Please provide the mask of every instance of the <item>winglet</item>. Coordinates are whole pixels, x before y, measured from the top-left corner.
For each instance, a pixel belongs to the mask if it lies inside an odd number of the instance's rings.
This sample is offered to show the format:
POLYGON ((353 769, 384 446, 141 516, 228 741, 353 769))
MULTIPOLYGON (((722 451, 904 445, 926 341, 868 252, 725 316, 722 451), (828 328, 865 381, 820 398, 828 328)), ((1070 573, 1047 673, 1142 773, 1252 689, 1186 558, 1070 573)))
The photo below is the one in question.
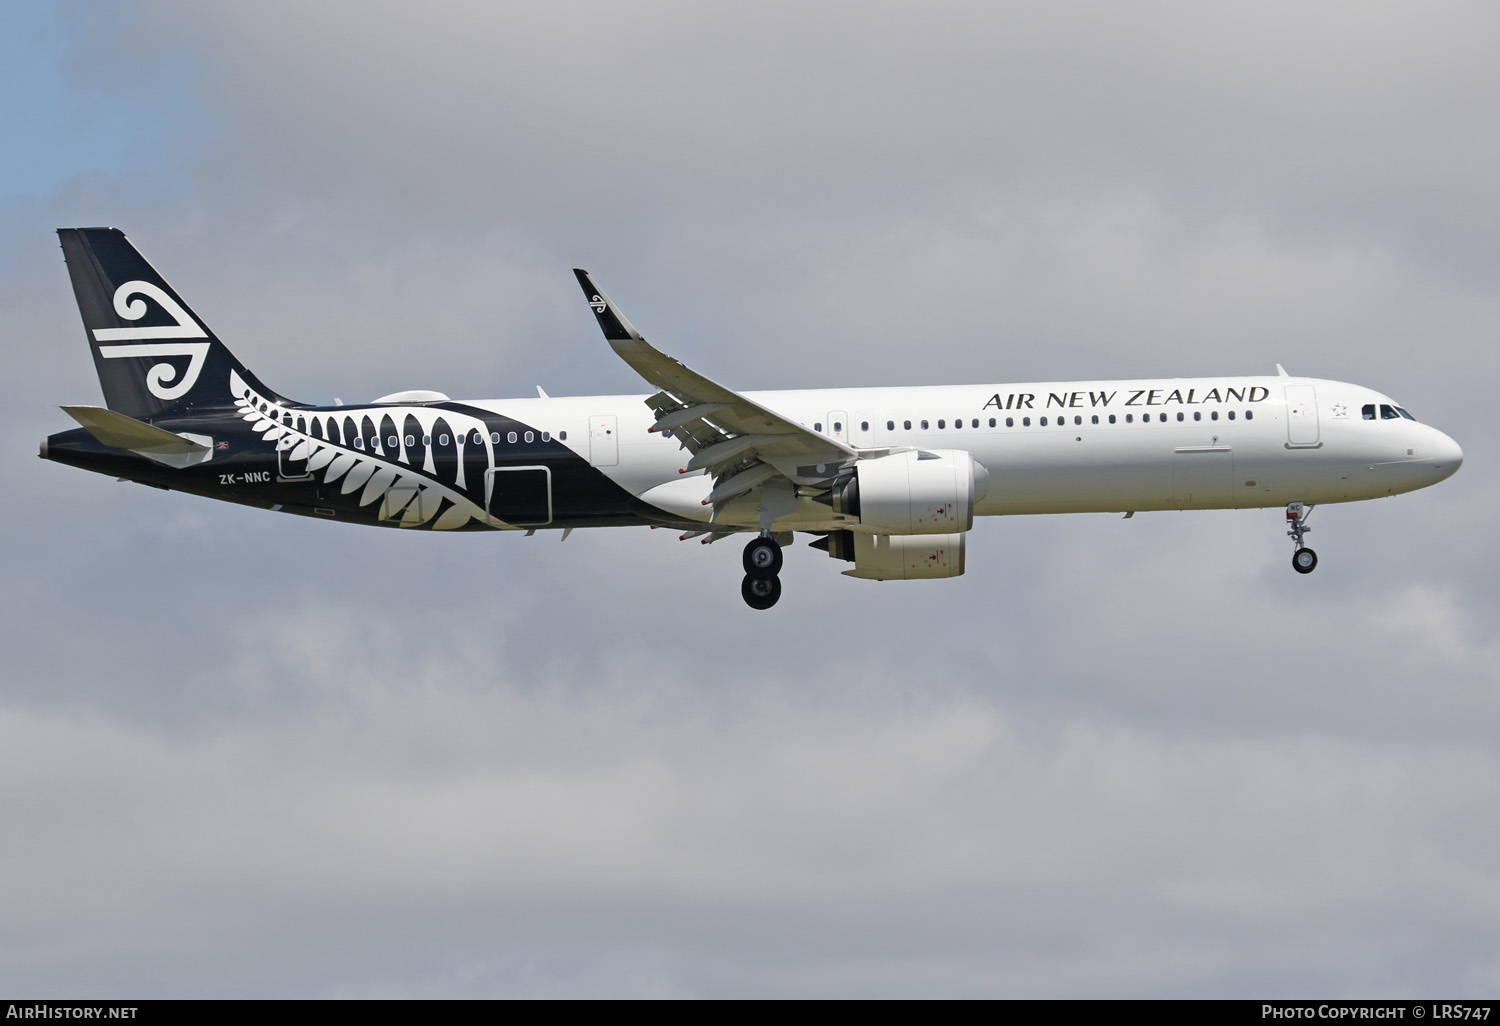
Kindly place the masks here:
POLYGON ((606 339, 610 341, 643 341, 643 337, 630 323, 602 290, 595 286, 587 271, 575 267, 574 273, 587 298, 606 339))

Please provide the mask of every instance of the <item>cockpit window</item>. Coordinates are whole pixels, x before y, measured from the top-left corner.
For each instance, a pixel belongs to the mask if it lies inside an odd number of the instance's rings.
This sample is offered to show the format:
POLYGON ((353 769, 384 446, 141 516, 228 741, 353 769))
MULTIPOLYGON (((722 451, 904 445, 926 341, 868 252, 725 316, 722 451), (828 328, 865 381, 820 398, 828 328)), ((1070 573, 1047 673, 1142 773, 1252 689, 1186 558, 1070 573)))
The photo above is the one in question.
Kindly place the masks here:
POLYGON ((1400 419, 1398 414, 1393 406, 1388 404, 1380 404, 1380 414, 1382 420, 1400 419))
POLYGON ((1403 408, 1399 407, 1395 407, 1398 413, 1403 418, 1414 421, 1417 420, 1410 413, 1403 408))
POLYGON ((1375 404, 1366 404, 1362 406, 1362 417, 1366 420, 1372 420, 1376 419, 1375 404))

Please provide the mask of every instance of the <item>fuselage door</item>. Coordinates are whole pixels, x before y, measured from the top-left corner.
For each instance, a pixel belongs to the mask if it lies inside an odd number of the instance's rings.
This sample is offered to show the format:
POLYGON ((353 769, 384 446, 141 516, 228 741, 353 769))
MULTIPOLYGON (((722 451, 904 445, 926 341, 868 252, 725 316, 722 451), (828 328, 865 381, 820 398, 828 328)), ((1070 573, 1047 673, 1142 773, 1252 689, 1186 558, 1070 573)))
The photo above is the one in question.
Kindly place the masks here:
POLYGON ((597 467, 618 465, 618 446, 617 417, 613 415, 598 415, 590 417, 590 462, 597 467))
POLYGON ((550 484, 550 469, 545 466, 497 467, 486 472, 487 509, 491 515, 513 526, 534 527, 550 524, 553 518, 552 499, 550 484))
POLYGON ((1285 392, 1288 426, 1288 447, 1319 447, 1319 424, 1314 386, 1286 386, 1285 392))
POLYGON ((308 468, 308 461, 312 453, 313 442, 303 436, 289 432, 277 439, 278 477, 283 480, 305 480, 313 477, 308 468))
POLYGON ((402 526, 415 526, 425 522, 436 510, 436 500, 428 494, 428 489, 407 479, 399 480, 388 489, 382 499, 379 516, 382 521, 398 523, 402 526))
POLYGON ((847 444, 849 436, 849 426, 847 413, 843 411, 830 411, 825 422, 825 434, 836 441, 847 444))

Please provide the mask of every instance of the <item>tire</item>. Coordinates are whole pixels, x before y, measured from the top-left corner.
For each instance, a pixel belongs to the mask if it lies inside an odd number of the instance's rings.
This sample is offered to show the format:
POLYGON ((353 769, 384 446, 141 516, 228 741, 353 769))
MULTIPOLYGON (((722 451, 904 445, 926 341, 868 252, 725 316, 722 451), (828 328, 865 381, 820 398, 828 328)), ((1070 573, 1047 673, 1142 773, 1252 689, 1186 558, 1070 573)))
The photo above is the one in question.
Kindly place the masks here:
POLYGON ((775 605, 781 596, 782 588, 779 577, 758 577, 747 574, 742 582, 742 598, 752 609, 763 610, 768 609, 775 605))
POLYGON ((758 537, 748 543, 744 551, 743 564, 746 575, 761 578, 773 578, 778 575, 783 565, 783 554, 780 546, 773 539, 758 537))
POLYGON ((1316 553, 1311 548, 1302 548, 1295 551, 1292 558, 1292 564, 1295 571, 1301 574, 1309 574, 1316 568, 1318 560, 1316 553))

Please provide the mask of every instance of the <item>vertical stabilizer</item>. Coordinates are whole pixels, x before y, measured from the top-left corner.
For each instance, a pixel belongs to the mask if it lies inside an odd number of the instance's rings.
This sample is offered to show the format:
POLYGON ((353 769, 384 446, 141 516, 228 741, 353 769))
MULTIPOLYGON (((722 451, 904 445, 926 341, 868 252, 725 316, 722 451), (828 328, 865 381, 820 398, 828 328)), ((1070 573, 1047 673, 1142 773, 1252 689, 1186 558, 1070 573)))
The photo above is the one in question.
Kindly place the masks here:
POLYGON ((108 408, 138 419, 200 407, 231 404, 230 374, 236 372, 262 395, 286 401, 265 388, 202 322, 117 228, 73 228, 57 230, 108 408))

